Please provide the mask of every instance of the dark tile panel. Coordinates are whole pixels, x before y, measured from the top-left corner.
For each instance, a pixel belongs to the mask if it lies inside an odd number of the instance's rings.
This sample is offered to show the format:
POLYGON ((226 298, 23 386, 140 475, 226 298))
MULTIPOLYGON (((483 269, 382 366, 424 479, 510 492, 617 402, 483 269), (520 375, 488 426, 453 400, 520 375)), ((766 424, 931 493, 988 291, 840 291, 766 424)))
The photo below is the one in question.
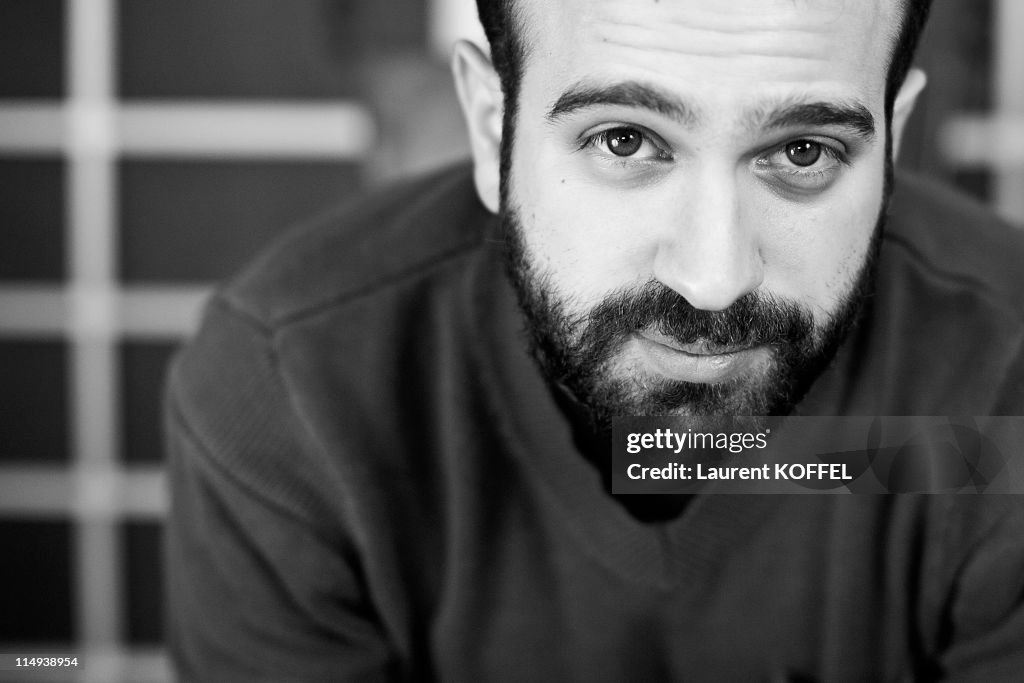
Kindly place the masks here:
POLYGON ((161 420, 162 392, 166 368, 176 348, 175 344, 134 342, 124 342, 120 349, 122 412, 122 457, 128 463, 157 463, 161 461, 163 452, 161 420))
POLYGON ((69 460, 68 362, 68 351, 63 343, 55 342, 5 340, 0 343, 0 418, 0 462, 48 462, 69 460))
POLYGON ((125 281, 165 281, 196 282, 218 280, 241 267, 265 242, 289 225, 355 192, 359 186, 359 170, 353 165, 331 162, 253 161, 139 161, 121 163, 121 275, 125 281))
POLYGON ((993 67, 992 26, 994 11, 992 0, 946 0, 933 3, 929 21, 922 36, 916 57, 916 65, 928 75, 928 84, 918 100, 904 133, 898 164, 902 167, 918 170, 956 185, 982 200, 989 199, 989 183, 983 179, 986 173, 952 168, 938 143, 941 130, 951 116, 963 113, 983 113, 991 107, 993 95, 991 75, 993 67))
POLYGON ((72 545, 73 538, 71 524, 65 521, 24 521, 0 520, 0 546, 4 549, 0 572, 0 642, 22 643, 71 642, 73 634, 74 612, 72 545))
POLYGON ((128 522, 122 525, 122 566, 125 583, 124 590, 124 639, 131 645, 152 645, 161 643, 163 635, 163 611, 162 588, 163 581, 162 544, 162 529, 157 522, 128 522))
POLYGON ((61 0, 1 0, 0 5, 0 98, 58 98, 63 96, 65 91, 64 62, 65 58, 64 23, 65 6, 61 0))
POLYGON ((56 159, 28 159, 0 158, 0 257, 0 280, 60 281, 65 275, 64 187, 65 169, 64 162, 56 159))
POLYGON ((992 172, 985 170, 972 169, 953 173, 951 177, 955 185, 982 202, 990 201, 993 196, 993 192, 994 180, 992 172))
POLYGON ((350 59, 354 56, 369 60, 404 52, 424 52, 427 48, 428 14, 430 3, 423 0, 389 0, 385 2, 366 0, 339 2, 335 0, 320 0, 320 13, 332 53, 340 63, 350 59))
POLYGON ((400 49, 419 49, 425 40, 425 3, 420 0, 392 0, 388 2, 319 0, 120 0, 120 91, 124 97, 273 98, 349 97, 359 91, 361 64, 373 55, 400 49))

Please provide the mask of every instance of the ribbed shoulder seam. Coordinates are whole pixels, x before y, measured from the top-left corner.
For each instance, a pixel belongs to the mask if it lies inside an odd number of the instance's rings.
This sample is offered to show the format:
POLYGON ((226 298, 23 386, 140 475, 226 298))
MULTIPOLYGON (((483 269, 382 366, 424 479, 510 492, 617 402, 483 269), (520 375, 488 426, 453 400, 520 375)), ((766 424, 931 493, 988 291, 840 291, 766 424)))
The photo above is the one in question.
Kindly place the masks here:
MULTIPOLYGON (((235 473, 230 461, 218 456, 216 448, 204 442, 201 431, 195 428, 179 400, 179 392, 189 392, 179 373, 172 372, 166 394, 168 419, 173 418, 182 428, 207 462, 230 481, 257 499, 286 514, 288 518, 317 527, 316 535, 323 540, 329 540, 320 531, 322 518, 309 509, 307 515, 298 500, 304 500, 315 507, 318 503, 315 496, 309 498, 302 487, 277 487, 282 494, 290 493, 301 497, 290 505, 288 495, 274 496, 272 491, 260 488, 259 483, 265 473, 258 467, 243 470, 255 476, 247 479, 235 473)), ((309 439, 307 447, 322 450, 323 445, 311 429, 290 388, 288 378, 282 369, 274 329, 219 295, 214 295, 207 307, 207 317, 214 313, 233 319, 241 326, 249 329, 252 337, 261 348, 267 373, 266 380, 272 384, 267 389, 276 393, 287 416, 309 439)), ((344 492, 338 491, 340 503, 345 511, 346 519, 342 522, 347 533, 351 533, 351 499, 344 492)), ((246 439, 262 438, 248 430, 246 439)))
POLYGON ((295 225, 266 247, 239 274, 218 290, 223 299, 263 329, 285 326, 431 272, 484 243, 495 219, 480 203, 474 191, 470 166, 460 164, 427 176, 380 188, 357 200, 341 204, 325 214, 295 225))
POLYGON ((883 239, 894 246, 900 248, 903 253, 912 260, 917 268, 922 272, 940 281, 979 293, 994 304, 998 305, 1002 309, 1014 312, 1016 321, 1024 323, 1024 308, 1019 304, 1015 304, 1009 292, 1002 291, 992 286, 986 281, 966 273, 954 272, 944 269, 936 264, 910 240, 900 234, 886 233, 883 239))
POLYGON ((474 238, 440 253, 427 260, 412 264, 379 280, 348 290, 341 291, 333 296, 282 315, 270 320, 264 320, 256 313, 247 309, 245 302, 228 290, 221 291, 218 296, 232 311, 269 336, 273 336, 275 332, 331 309, 375 294, 441 268, 465 254, 474 251, 479 245, 479 240, 474 238))

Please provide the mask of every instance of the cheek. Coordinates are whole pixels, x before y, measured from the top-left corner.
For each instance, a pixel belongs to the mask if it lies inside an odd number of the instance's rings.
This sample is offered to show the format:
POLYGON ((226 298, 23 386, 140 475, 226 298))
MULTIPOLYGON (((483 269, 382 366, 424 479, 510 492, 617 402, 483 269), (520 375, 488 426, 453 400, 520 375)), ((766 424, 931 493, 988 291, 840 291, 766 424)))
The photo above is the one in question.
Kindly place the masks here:
POLYGON ((771 206, 767 224, 775 226, 763 243, 762 253, 768 275, 765 284, 766 289, 779 296, 800 302, 821 313, 834 311, 838 302, 849 292, 864 263, 878 217, 882 196, 882 184, 869 181, 835 192, 812 207, 789 204, 771 206))
POLYGON ((549 275, 557 291, 564 297, 570 297, 583 307, 595 304, 614 290, 644 282, 649 278, 654 244, 645 235, 645 227, 653 223, 642 193, 631 193, 627 198, 579 177, 569 163, 542 155, 523 155, 514 172, 513 195, 517 203, 527 248, 534 265, 549 275))

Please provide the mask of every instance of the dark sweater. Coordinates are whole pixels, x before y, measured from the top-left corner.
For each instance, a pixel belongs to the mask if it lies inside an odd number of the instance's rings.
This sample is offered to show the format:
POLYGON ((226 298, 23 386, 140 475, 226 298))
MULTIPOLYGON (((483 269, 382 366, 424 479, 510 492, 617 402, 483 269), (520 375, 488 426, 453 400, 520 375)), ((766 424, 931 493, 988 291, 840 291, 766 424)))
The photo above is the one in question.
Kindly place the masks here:
MULTIPOLYGON (((570 426, 524 348, 518 311, 503 273, 495 221, 478 205, 466 168, 389 190, 289 235, 212 300, 201 333, 178 360, 170 377, 168 415, 173 509, 168 528, 170 643, 180 675, 187 681, 358 681, 398 678, 451 681, 900 680, 1020 680, 1024 673, 1024 496, 695 496, 678 519, 642 523, 603 490, 600 473, 575 450, 570 426)), ((959 201, 905 181, 899 185, 883 250, 879 289, 868 316, 801 405, 802 414, 957 415, 1020 414, 1024 398, 1023 238, 959 201)))

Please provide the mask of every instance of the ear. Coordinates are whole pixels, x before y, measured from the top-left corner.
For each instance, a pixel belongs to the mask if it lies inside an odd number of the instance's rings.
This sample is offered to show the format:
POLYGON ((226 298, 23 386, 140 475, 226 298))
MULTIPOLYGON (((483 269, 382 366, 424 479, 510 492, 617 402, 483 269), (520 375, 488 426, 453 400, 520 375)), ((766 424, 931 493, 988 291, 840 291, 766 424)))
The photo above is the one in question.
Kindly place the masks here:
POLYGON ((499 211, 500 158, 503 112, 503 97, 498 76, 494 69, 488 56, 475 44, 462 40, 455 45, 452 60, 452 69, 457 93, 467 125, 474 165, 474 179, 478 195, 484 206, 494 214, 499 211))
POLYGON ((901 142, 906 123, 912 112, 918 97, 926 85, 927 78, 923 71, 918 68, 911 68, 908 73, 895 99, 893 109, 891 131, 893 138, 892 150, 894 161, 898 156, 901 142))

